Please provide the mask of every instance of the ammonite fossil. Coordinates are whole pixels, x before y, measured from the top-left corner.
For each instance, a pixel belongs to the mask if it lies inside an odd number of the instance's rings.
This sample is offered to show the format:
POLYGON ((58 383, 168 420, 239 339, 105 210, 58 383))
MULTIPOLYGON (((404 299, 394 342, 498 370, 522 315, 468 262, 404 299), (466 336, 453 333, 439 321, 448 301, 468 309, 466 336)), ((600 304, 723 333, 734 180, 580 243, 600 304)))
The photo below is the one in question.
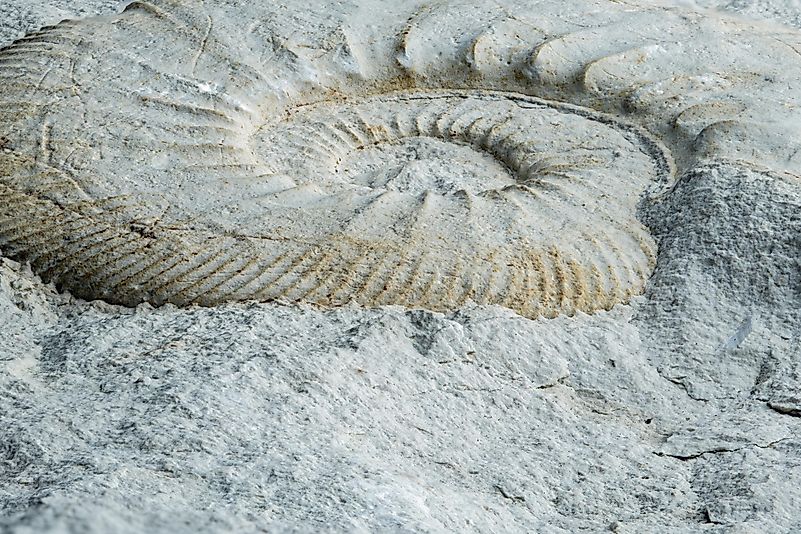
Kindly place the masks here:
POLYGON ((275 2, 155 0, 131 3, 119 16, 64 22, 21 39, 0 52, 0 248, 7 255, 30 262, 37 273, 77 295, 130 305, 142 302, 208 305, 244 299, 302 301, 325 305, 392 304, 446 311, 468 302, 504 305, 530 317, 606 309, 642 292, 656 261, 656 243, 636 217, 639 204, 665 192, 679 172, 712 157, 790 170, 798 165, 797 107, 801 74, 801 36, 792 31, 661 5, 606 1, 392 2, 275 2))

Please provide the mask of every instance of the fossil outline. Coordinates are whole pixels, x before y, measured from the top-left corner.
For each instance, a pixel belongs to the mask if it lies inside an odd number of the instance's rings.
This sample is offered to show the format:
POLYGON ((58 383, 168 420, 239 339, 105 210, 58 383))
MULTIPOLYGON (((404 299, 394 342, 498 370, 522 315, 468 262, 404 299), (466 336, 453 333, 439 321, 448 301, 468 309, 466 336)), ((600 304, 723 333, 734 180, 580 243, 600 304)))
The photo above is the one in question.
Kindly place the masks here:
MULTIPOLYGON (((280 76, 255 66, 222 41, 212 17, 193 2, 175 0, 133 3, 113 21, 67 22, 31 35, 0 52, 2 82, 13 90, 3 103, 23 119, 2 115, 11 144, 0 160, 0 247, 13 256, 28 260, 43 277, 87 298, 101 298, 130 305, 143 301, 211 304, 253 298, 331 304, 400 304, 450 310, 468 301, 501 304, 528 316, 590 312, 624 302, 641 291, 655 262, 655 245, 644 230, 633 228, 639 247, 621 248, 602 231, 583 240, 605 250, 606 264, 582 261, 579 237, 563 248, 548 239, 509 250, 508 243, 467 258, 464 250, 361 240, 358 236, 328 234, 324 241, 304 243, 275 229, 255 236, 227 227, 224 216, 198 226, 190 217, 166 217, 175 207, 136 191, 107 192, 89 177, 94 160, 125 156, 148 150, 161 154, 150 162, 152 168, 175 165, 170 156, 190 166, 202 160, 209 178, 224 182, 246 173, 251 178, 288 179, 252 152, 251 137, 266 124, 281 121, 280 114, 267 115, 256 108, 281 100, 280 76), (124 93, 124 81, 114 81, 121 111, 95 110, 85 102, 84 87, 99 95, 87 75, 105 64, 89 53, 120 26, 134 37, 146 25, 179 39, 176 55, 188 60, 170 72, 163 67, 176 59, 154 44, 137 55, 125 50, 110 49, 115 61, 127 61, 143 80, 154 81, 124 93), (81 139, 65 141, 72 132, 61 132, 65 103, 42 101, 42 95, 59 96, 75 106, 66 115, 100 122, 95 132, 81 139), (98 154, 99 139, 108 132, 131 133, 122 125, 128 120, 141 130, 120 142, 122 156, 98 154), (256 85, 273 89, 260 103, 246 91, 256 85), (136 126, 135 114, 125 114, 126 104, 156 122, 136 126), (213 88, 213 80, 227 80, 218 71, 235 73, 230 87, 213 88), (169 116, 192 116, 193 124, 169 124, 169 116), (86 66, 71 57, 70 51, 85 49, 86 66), (160 143, 173 145, 166 155, 152 148, 160 143), (164 138, 155 142, 144 135, 157 130, 164 138), (179 142, 193 135, 200 139, 184 147, 179 142), (36 140, 22 126, 36 124, 36 140), (105 111, 110 121, 96 120, 105 111)), ((621 93, 626 105, 647 109, 647 86, 613 95, 598 104, 601 79, 610 71, 598 69, 607 56, 568 65, 554 50, 570 50, 572 34, 556 35, 507 61, 516 68, 518 82, 505 71, 486 67, 498 24, 471 40, 463 71, 437 70, 424 63, 436 55, 415 54, 415 21, 400 31, 395 48, 404 48, 398 71, 386 80, 356 81, 369 89, 333 92, 323 90, 328 80, 316 80, 317 89, 283 89, 304 94, 305 101, 273 106, 291 114, 322 107, 357 105, 372 99, 504 99, 580 117, 623 133, 650 157, 655 169, 646 183, 632 192, 637 195, 669 185, 673 172, 670 154, 651 133, 610 114, 587 108, 612 108, 621 93), (521 93, 525 91, 576 103, 556 102, 521 93), (447 88, 440 73, 451 74, 455 88, 447 88)), ((342 80, 364 77, 353 33, 343 30, 335 46, 320 45, 321 61, 347 66, 342 80)), ((694 128, 710 138, 728 124, 701 102, 679 111, 673 124, 694 128)), ((266 41, 272 53, 286 59, 281 67, 301 71, 311 60, 273 34, 266 41)), ((452 134, 419 128, 417 133, 477 147, 480 143, 464 131, 452 134)), ((534 162, 507 150, 511 155, 493 155, 516 173, 534 162)), ((617 226, 637 225, 632 205, 617 226)), ((459 3, 435 3, 433 9, 450 9, 459 3)), ((611 72, 631 63, 620 59, 611 72)), ((300 85, 312 83, 300 76, 294 81, 300 85)), ((591 5, 593 2, 573 2, 571 6, 591 5)))

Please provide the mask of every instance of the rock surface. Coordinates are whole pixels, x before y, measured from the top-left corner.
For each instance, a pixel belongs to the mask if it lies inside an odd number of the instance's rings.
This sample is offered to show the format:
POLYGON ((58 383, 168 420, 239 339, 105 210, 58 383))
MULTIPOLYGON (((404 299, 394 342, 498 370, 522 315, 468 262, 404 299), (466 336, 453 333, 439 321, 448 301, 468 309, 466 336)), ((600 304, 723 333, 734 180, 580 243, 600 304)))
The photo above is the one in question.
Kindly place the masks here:
MULTIPOLYGON (((452 532, 796 532, 801 530, 801 269, 801 179, 789 175, 712 162, 681 176, 667 201, 641 214, 659 244, 659 257, 644 296, 595 315, 529 320, 498 306, 472 306, 445 314, 397 307, 320 309, 314 307, 241 303, 208 308, 128 308, 78 300, 40 282, 26 266, 0 259, 0 530, 10 532, 292 532, 452 532)), ((0 44, 65 16, 113 10, 117 2, 87 2, 53 10, 24 0, 11 0, 0 7, 0 44)), ((722 7, 793 23, 801 12, 790 3, 728 2, 722 7)))

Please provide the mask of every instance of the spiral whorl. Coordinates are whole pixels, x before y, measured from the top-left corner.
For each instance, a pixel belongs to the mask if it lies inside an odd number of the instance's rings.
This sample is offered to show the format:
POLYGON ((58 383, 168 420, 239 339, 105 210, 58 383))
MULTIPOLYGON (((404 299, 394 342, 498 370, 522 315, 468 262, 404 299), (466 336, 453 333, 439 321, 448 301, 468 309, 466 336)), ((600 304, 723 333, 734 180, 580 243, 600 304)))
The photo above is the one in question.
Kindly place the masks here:
POLYGON ((504 305, 530 317, 606 309, 642 292, 656 262, 656 244, 637 217, 638 206, 666 190, 674 180, 674 155, 681 170, 710 157, 792 169, 797 163, 797 138, 777 123, 778 110, 795 114, 797 98, 785 88, 799 85, 801 38, 794 33, 652 5, 635 9, 604 1, 402 4, 389 6, 382 20, 364 23, 364 1, 277 6, 230 2, 214 7, 188 0, 136 1, 117 17, 63 23, 29 36, 0 51, 0 246, 4 253, 30 262, 37 273, 78 295, 131 305, 141 302, 209 305, 251 299, 327 304, 399 305, 449 311, 469 302, 504 305), (626 31, 633 20, 648 33, 626 31))

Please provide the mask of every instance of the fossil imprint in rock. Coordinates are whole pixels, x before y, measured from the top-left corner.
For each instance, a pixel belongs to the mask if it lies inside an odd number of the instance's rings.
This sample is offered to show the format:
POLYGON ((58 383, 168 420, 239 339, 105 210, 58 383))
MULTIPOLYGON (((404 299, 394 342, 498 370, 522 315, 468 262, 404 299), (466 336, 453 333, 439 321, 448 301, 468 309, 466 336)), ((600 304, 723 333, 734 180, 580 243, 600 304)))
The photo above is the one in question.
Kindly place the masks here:
POLYGON ((615 2, 525 2, 480 6, 470 3, 400 4, 370 21, 367 1, 294 7, 163 0, 133 3, 119 16, 64 23, 22 39, 0 53, 0 250, 32 264, 35 271, 80 296, 132 305, 142 302, 208 305, 246 299, 302 301, 324 305, 393 304, 449 311, 468 301, 503 305, 529 317, 606 309, 642 292, 656 261, 656 245, 636 215, 640 203, 667 189, 673 179, 672 151, 683 168, 705 158, 746 159, 749 165, 774 165, 777 157, 793 167, 792 146, 749 145, 749 132, 777 132, 775 107, 795 105, 779 86, 799 68, 790 30, 777 35, 733 21, 707 22, 690 13, 661 7, 624 10, 615 2), (764 52, 761 61, 724 55, 740 42, 764 52), (690 36, 694 54, 710 60, 701 66, 672 50, 690 36), (657 37, 631 33, 621 41, 627 21, 636 22, 657 37))

